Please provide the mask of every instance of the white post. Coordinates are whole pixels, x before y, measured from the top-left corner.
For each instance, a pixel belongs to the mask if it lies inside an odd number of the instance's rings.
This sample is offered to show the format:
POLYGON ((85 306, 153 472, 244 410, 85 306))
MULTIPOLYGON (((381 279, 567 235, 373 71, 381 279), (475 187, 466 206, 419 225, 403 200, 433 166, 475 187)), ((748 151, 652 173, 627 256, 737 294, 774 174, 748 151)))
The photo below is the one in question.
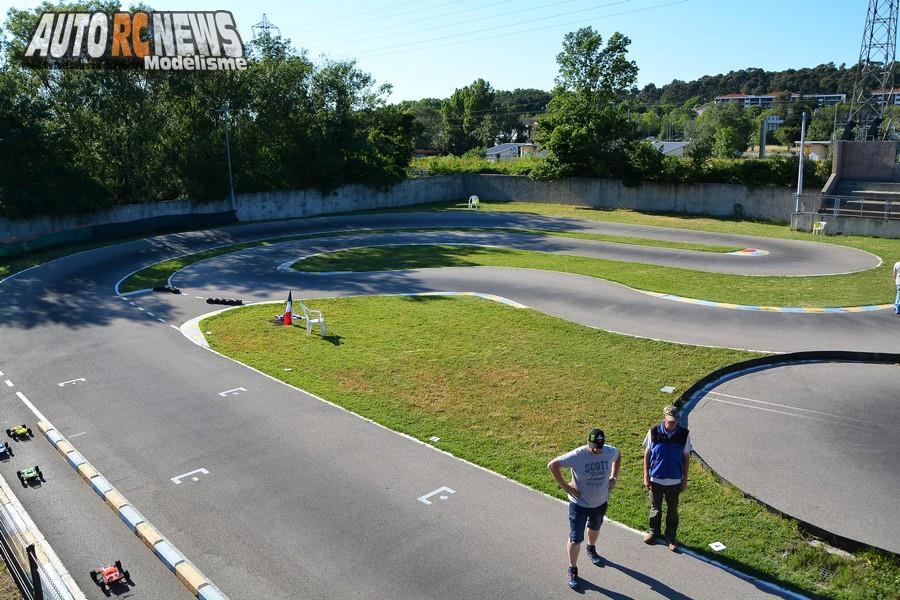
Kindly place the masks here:
POLYGON ((800 199, 803 187, 803 166, 806 125, 806 112, 802 112, 801 136, 800 143, 798 166, 798 180, 795 207, 795 213, 800 212, 800 199))

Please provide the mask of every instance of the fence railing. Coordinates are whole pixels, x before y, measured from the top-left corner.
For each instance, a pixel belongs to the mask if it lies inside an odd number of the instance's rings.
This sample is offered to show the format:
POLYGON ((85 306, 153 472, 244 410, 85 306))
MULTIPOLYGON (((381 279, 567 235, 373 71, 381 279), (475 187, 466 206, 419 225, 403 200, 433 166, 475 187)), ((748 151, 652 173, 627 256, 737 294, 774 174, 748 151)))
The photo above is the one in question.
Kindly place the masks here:
POLYGON ((895 202, 890 199, 879 199, 851 196, 809 194, 800 196, 799 212, 823 215, 829 215, 845 217, 863 217, 900 220, 900 198, 895 202))

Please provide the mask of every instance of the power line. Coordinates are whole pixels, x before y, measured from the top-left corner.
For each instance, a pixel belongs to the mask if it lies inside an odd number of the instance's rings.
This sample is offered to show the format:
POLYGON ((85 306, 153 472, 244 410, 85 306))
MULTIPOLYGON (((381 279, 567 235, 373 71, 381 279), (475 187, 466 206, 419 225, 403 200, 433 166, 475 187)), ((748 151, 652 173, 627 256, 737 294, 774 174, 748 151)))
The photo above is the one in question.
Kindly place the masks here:
MULTIPOLYGON (((562 0, 556 2, 519 10, 505 12, 501 14, 465 20, 450 24, 443 24, 427 28, 417 28, 416 30, 403 33, 397 33, 374 37, 366 37, 366 41, 370 41, 394 37, 421 33, 447 27, 453 27, 481 21, 544 9, 562 4, 567 4, 577 0, 562 0)), ((351 33, 355 36, 363 36, 368 33, 409 25, 416 25, 422 22, 487 8, 479 6, 471 8, 435 16, 362 31, 351 33)), ((318 40, 307 41, 308 44, 314 44, 342 38, 344 36, 334 36, 318 40)), ((491 7, 511 2, 513 0, 502 0, 487 7, 491 7)))
POLYGON ((521 25, 569 15, 595 11, 615 5, 628 3, 633 0, 615 0, 615 1, 589 8, 550 15, 518 22, 500 25, 466 32, 447 35, 426 40, 422 40, 397 44, 359 51, 358 54, 366 54, 372 52, 377 52, 429 42, 459 37, 521 25))
MULTIPOLYGON (((422 7, 412 10, 406 10, 377 17, 356 20, 345 22, 341 22, 330 27, 325 27, 324 29, 341 29, 350 26, 362 23, 368 23, 396 17, 406 14, 410 14, 440 8, 449 5, 465 2, 467 0, 451 0, 438 5, 422 7)), ((357 13, 355 16, 362 14, 370 14, 373 12, 379 12, 380 8, 362 13, 357 13)), ((309 27, 304 27, 291 30, 297 32, 309 29, 309 27)), ((396 6, 397 7, 408 4, 412 4, 414 2, 406 2, 396 6)), ((331 19, 322 23, 334 22, 337 19, 331 19)), ((322 27, 316 27, 317 31, 322 29, 322 27)), ((421 4, 419 1, 415 4, 421 4)))
MULTIPOLYGON (((387 9, 396 8, 407 5, 419 3, 419 0, 408 0, 384 7, 380 7, 357 13, 356 16, 366 15, 369 14, 387 9)), ((298 29, 302 30, 307 29, 312 27, 316 27, 322 24, 326 24, 334 21, 334 18, 331 18, 307 24, 307 25, 298 29)), ((291 31, 297 31, 297 28, 291 31)))
MULTIPOLYGON (((528 29, 505 33, 439 44, 423 46, 374 54, 370 55, 369 58, 385 56, 413 51, 425 50, 490 39, 505 37, 571 25, 583 25, 584 21, 580 20, 563 23, 560 23, 528 29)), ((692 0, 676 0, 676 1, 664 3, 643 8, 600 16, 594 19, 603 19, 649 11, 686 3, 692 0)), ((615 2, 611 4, 620 4, 624 2, 615 2)), ((366 54, 366 52, 360 52, 356 54, 366 54)))

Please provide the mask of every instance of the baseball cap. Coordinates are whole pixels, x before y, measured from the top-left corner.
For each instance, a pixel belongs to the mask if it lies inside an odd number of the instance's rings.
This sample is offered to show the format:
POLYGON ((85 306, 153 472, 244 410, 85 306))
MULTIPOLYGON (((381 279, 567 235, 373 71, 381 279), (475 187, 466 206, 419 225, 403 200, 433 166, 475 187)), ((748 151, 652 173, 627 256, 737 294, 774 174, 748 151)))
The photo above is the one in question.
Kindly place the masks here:
POLYGON ((664 408, 664 415, 666 420, 670 420, 677 421, 679 412, 677 407, 673 405, 669 405, 664 408))
POLYGON ((605 442, 605 436, 603 431, 598 428, 594 428, 589 432, 588 439, 588 445, 590 448, 597 449, 602 448, 605 442))

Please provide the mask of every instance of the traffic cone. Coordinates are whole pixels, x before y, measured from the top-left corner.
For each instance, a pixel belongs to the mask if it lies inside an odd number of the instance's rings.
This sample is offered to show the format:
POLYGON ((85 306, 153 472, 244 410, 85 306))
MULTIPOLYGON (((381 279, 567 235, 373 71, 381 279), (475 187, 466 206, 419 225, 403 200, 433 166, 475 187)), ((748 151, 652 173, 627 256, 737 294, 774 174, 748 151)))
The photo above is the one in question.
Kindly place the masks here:
POLYGON ((283 320, 284 325, 288 326, 292 326, 292 294, 290 290, 289 293, 286 304, 283 320))

